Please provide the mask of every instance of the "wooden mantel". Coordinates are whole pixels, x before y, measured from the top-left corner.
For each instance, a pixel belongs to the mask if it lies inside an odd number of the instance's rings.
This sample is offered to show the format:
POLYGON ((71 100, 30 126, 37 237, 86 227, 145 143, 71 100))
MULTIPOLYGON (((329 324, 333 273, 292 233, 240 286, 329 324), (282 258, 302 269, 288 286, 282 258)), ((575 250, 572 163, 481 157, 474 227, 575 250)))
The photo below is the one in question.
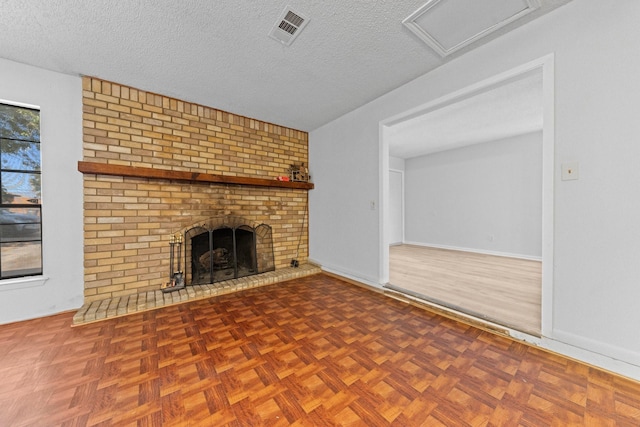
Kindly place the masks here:
POLYGON ((78 170, 84 174, 95 174, 115 176, 173 180, 207 183, 229 184, 265 187, 300 189, 310 190, 314 188, 314 184, 306 182, 290 182, 271 179, 231 176, 209 174, 205 173, 180 171, 169 170, 141 167, 79 161, 78 164, 78 170))

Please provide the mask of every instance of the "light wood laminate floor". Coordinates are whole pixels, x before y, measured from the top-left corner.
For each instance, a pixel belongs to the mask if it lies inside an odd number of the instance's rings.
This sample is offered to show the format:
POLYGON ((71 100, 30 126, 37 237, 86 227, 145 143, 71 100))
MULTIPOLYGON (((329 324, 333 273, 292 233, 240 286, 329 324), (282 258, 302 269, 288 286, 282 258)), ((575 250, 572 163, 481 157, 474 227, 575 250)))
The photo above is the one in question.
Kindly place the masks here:
POLYGON ((390 246, 390 285, 444 306, 518 330, 539 336, 541 332, 541 279, 542 267, 541 262, 466 252, 410 245, 390 246))

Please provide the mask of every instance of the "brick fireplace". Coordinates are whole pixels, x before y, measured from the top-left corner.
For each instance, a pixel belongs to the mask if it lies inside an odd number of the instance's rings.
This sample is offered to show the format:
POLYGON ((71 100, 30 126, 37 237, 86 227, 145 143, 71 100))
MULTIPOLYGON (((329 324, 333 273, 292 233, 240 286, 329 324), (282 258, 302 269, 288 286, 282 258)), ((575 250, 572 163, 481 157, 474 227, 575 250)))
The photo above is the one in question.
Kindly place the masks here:
POLYGON ((274 178, 286 174, 291 164, 308 164, 308 134, 304 132, 275 125, 87 76, 83 80, 83 161, 79 168, 84 174, 84 257, 85 303, 159 289, 169 279, 170 237, 199 222, 222 217, 242 217, 250 223, 269 225, 273 242, 273 262, 276 270, 288 267, 294 257, 304 264, 308 255, 308 231, 306 217, 308 184, 279 182, 274 178))

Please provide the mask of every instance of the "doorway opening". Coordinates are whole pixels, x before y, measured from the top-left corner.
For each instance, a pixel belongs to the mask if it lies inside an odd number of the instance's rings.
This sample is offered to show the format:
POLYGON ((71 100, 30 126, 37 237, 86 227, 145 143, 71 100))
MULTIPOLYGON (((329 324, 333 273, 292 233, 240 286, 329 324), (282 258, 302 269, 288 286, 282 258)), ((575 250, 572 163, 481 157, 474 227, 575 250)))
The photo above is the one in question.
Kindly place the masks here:
POLYGON ((385 286, 436 304, 534 336, 544 335, 551 325, 551 277, 549 273, 552 259, 553 163, 553 56, 548 56, 381 122, 381 260, 381 278, 385 286), (404 212, 401 225, 394 223, 397 195, 391 195, 393 174, 399 163, 404 165, 404 212), (395 245, 393 234, 399 227, 404 230, 402 245, 395 245))

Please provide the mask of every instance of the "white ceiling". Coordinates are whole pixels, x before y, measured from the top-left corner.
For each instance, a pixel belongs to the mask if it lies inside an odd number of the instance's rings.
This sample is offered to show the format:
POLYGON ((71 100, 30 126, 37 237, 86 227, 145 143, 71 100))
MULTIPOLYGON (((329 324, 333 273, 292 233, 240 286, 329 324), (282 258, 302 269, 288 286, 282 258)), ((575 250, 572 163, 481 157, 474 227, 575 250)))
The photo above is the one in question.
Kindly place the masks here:
MULTIPOLYGON (((402 25, 402 20, 419 8, 426 0, 361 0, 339 1, 291 0, 272 1, 252 0, 127 0, 0 0, 2 35, 0 39, 0 57, 72 75, 89 75, 261 120, 307 131, 314 129, 441 65, 445 60, 402 25), (291 46, 285 47, 267 35, 286 5, 309 17, 309 22, 291 46)), ((542 0, 541 8, 452 56, 448 60, 496 37, 569 1, 565 0, 542 0)), ((474 16, 460 19, 460 25, 474 16)), ((489 6, 492 0, 486 0, 483 4, 489 6)))
POLYGON ((450 149, 458 148, 484 142, 493 141, 542 130, 543 124, 543 109, 542 72, 539 70, 514 80, 454 102, 435 107, 417 116, 390 126, 387 130, 386 137, 389 144, 389 152, 391 156, 407 159, 450 149))

